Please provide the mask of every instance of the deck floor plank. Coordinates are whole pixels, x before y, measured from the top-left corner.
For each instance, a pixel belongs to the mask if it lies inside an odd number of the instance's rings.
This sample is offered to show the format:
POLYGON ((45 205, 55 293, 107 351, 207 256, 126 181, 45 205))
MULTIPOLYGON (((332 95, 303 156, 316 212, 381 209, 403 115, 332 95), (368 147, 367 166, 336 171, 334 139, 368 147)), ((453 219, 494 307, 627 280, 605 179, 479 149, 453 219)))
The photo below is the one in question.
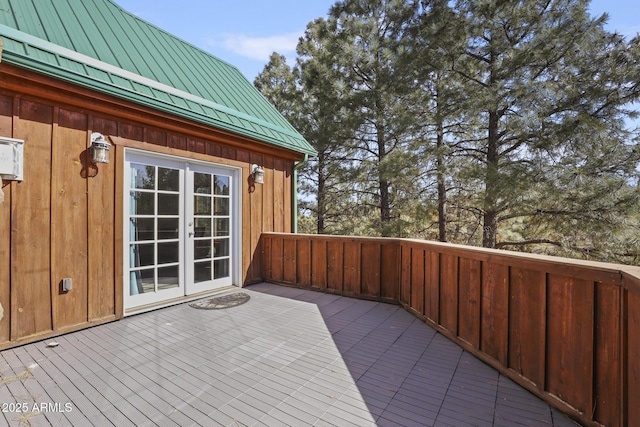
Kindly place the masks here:
POLYGON ((13 403, 71 405, 71 412, 48 410, 36 414, 2 413, 0 424, 18 425, 49 426, 83 425, 92 426, 199 426, 347 425, 360 426, 520 426, 577 426, 574 422, 477 359, 398 306, 269 284, 260 284, 229 292, 246 292, 252 297, 247 304, 220 310, 199 310, 184 304, 136 315, 114 322, 0 352, 0 402, 13 403), (56 348, 46 345, 57 340, 56 348))

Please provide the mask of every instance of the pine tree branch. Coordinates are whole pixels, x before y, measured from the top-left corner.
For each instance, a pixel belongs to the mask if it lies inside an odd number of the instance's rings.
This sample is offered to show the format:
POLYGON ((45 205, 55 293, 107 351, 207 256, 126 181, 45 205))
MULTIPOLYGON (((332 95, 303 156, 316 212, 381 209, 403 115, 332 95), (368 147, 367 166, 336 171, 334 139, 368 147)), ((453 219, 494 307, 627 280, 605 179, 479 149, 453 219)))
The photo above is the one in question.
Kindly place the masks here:
POLYGON ((482 81, 462 71, 456 69, 455 72, 466 79, 470 81, 474 82, 478 84, 484 88, 488 88, 490 86, 489 85, 482 81))
POLYGON ((498 242, 497 241, 496 245, 497 250, 506 246, 516 246, 520 247, 532 244, 550 244, 555 246, 562 247, 561 243, 556 241, 545 239, 533 239, 529 240, 515 242, 508 242, 510 241, 498 242))

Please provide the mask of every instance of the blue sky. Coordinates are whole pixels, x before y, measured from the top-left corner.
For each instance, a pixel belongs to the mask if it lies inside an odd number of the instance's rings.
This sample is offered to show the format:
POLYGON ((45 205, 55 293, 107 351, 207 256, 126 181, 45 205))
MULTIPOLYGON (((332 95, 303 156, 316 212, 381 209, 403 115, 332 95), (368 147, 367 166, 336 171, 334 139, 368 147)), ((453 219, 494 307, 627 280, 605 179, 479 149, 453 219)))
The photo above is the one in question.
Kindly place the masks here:
MULTIPOLYGON (((316 18, 325 17, 335 0, 182 0, 114 0, 123 9, 238 67, 248 79, 252 82, 268 61, 269 55, 274 51, 284 55, 293 63, 297 41, 303 34, 308 23, 316 18)), ((590 9, 596 17, 605 12, 610 15, 608 29, 617 31, 628 36, 632 36, 640 32, 640 8, 635 0, 592 0, 590 9)))

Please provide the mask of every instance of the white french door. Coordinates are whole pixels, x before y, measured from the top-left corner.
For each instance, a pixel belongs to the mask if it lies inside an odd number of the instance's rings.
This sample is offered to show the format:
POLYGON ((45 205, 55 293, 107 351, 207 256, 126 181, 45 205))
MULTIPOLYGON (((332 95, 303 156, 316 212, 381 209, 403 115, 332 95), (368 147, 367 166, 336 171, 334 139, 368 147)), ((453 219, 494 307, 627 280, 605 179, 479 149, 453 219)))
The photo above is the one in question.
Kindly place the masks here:
POLYGON ((232 181, 231 176, 207 167, 196 165, 190 165, 187 174, 187 222, 186 260, 185 264, 187 269, 186 294, 192 294, 231 284, 231 251, 232 247, 231 234, 231 207, 232 181))
POLYGON ((233 217, 237 199, 234 195, 234 187, 238 171, 210 164, 181 160, 176 158, 147 155, 134 151, 127 151, 125 158, 125 309, 157 303, 233 284, 235 240, 235 222, 233 217))

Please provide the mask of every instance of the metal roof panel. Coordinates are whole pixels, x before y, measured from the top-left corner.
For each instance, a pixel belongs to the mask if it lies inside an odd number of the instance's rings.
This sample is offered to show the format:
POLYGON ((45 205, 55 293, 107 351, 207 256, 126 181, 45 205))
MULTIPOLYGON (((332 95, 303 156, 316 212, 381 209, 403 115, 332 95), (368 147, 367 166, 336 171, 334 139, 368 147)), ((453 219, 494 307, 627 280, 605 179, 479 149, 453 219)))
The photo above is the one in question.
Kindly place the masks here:
POLYGON ((235 67, 126 12, 111 0, 0 0, 0 35, 4 42, 3 61, 168 112, 284 148, 306 154, 315 154, 315 150, 274 108, 235 67))

